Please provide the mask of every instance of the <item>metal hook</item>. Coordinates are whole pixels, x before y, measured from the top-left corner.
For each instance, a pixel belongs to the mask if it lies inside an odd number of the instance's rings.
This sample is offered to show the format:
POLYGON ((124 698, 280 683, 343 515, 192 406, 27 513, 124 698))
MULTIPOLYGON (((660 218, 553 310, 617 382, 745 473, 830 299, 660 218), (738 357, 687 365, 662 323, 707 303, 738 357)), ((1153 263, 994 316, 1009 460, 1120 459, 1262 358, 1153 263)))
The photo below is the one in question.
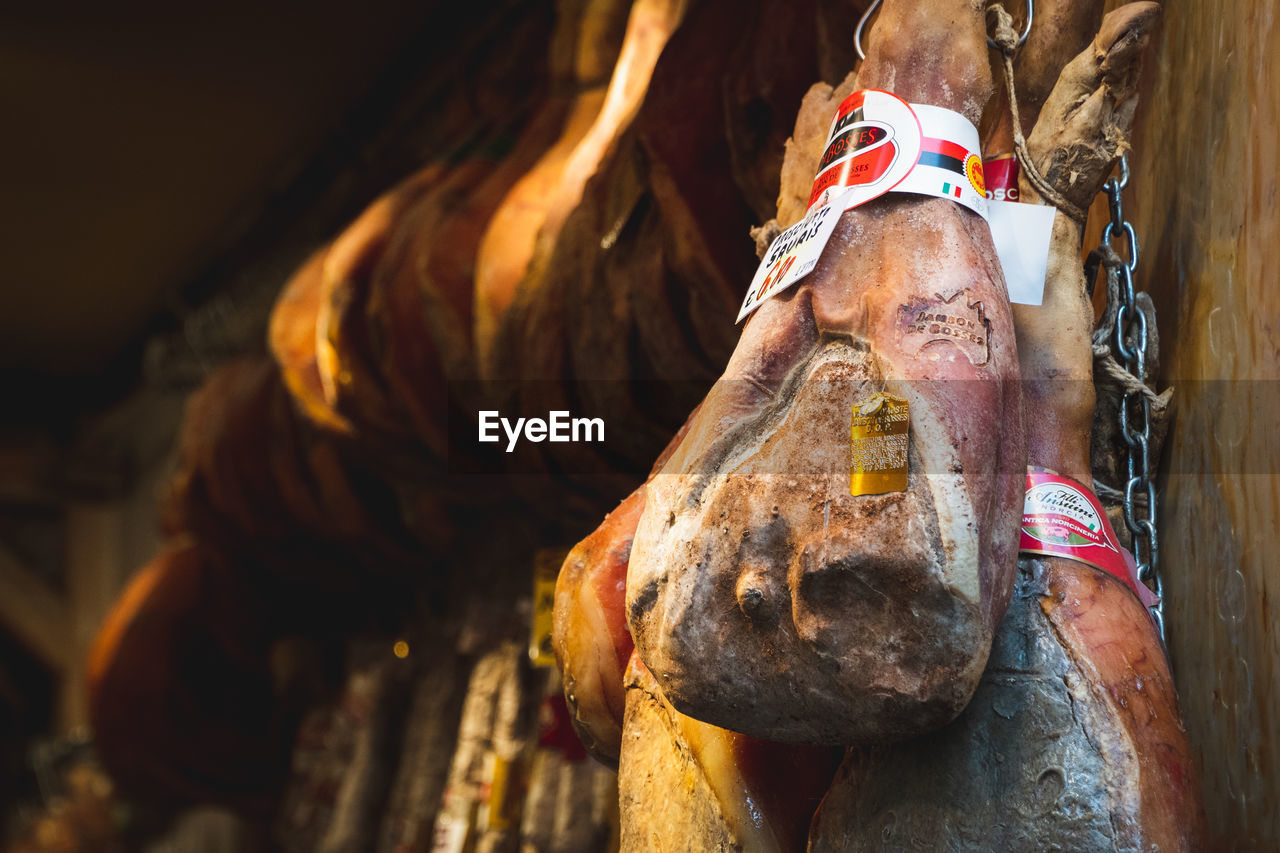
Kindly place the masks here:
MULTIPOLYGON (((1029 35, 1032 25, 1034 17, 1034 0, 1026 0, 1027 12, 1024 29, 1019 38, 1017 46, 1020 47, 1025 43, 1029 35)), ((987 42, 990 47, 998 47, 992 39, 988 37, 987 42)))
MULTIPOLYGON (((855 30, 854 46, 860 60, 866 60, 866 55, 861 44, 862 34, 868 21, 880 4, 881 0, 873 0, 860 19, 855 30)), ((1027 10, 1027 15, 1024 28, 1017 45, 1021 47, 1027 39, 1032 25, 1034 14, 1034 0, 1026 0, 1027 10)), ((992 39, 988 38, 987 42, 990 47, 998 47, 992 39)))
POLYGON ((882 0, 872 0, 871 4, 866 9, 860 19, 855 30, 854 39, 854 46, 860 60, 866 60, 866 55, 862 47, 861 41, 862 33, 866 24, 871 16, 879 5, 882 0))

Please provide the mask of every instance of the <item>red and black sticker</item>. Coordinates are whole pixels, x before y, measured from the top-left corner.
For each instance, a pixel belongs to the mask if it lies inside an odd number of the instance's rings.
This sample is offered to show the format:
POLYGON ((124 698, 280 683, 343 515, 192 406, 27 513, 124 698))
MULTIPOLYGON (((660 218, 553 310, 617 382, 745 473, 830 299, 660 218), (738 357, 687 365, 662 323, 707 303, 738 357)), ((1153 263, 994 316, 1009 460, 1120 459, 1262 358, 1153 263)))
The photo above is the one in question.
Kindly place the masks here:
POLYGON ((944 139, 926 137, 922 138, 922 150, 918 161, 919 165, 931 166, 950 171, 962 176, 968 177, 965 164, 969 154, 962 146, 944 139))
POLYGON ((818 171, 825 169, 834 162, 852 153, 868 148, 881 142, 889 136, 890 130, 882 125, 865 123, 845 130, 830 141, 819 163, 818 171))
POLYGON ((1019 164, 1015 155, 1006 155, 992 160, 987 160, 983 165, 983 170, 986 182, 985 189, 987 198, 995 200, 1016 202, 1020 200, 1019 195, 1019 164))
POLYGON ((898 153, 897 144, 891 140, 833 165, 815 179, 808 203, 811 207, 827 189, 840 185, 853 186, 873 183, 881 179, 896 160, 898 153))

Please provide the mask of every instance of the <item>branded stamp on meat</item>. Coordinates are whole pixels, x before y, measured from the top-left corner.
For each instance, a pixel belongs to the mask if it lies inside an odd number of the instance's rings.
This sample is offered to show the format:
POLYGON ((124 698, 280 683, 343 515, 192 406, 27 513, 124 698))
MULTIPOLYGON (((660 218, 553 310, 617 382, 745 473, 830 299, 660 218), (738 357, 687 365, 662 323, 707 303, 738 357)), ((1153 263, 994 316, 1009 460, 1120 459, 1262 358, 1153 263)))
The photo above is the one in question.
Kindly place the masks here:
POLYGON ((918 356, 921 351, 938 344, 950 344, 964 353, 971 363, 977 366, 985 365, 989 359, 988 341, 990 326, 981 301, 971 301, 970 291, 966 289, 945 298, 939 293, 931 299, 913 299, 898 308, 898 327, 903 349, 908 356, 918 356))

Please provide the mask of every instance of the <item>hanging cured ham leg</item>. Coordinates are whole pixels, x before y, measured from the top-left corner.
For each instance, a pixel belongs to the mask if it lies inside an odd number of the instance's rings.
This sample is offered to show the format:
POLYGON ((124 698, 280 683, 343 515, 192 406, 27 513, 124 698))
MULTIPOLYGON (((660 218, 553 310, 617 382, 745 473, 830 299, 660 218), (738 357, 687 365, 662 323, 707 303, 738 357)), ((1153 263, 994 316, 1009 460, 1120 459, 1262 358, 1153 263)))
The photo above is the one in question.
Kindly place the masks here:
MULTIPOLYGON (((647 90, 658 57, 684 15, 687 0, 637 0, 631 7, 625 34, 607 90, 593 93, 588 87, 578 99, 561 138, 512 189, 486 229, 477 258, 475 303, 477 356, 483 374, 492 375, 503 322, 518 322, 529 309, 522 304, 533 299, 547 273, 546 267, 559 234, 571 212, 581 201, 584 189, 619 136, 631 125, 647 90)), ((614 0, 598 0, 587 4, 588 21, 615 16, 620 5, 614 0)), ((584 48, 578 73, 587 77, 596 64, 584 48)))
MULTIPOLYGON (((1153 623, 1126 580, 1077 560, 1047 556, 1023 556, 1014 598, 994 645, 990 663, 972 703, 954 724, 916 741, 860 753, 847 761, 814 823, 813 850, 987 849, 1008 851, 1205 850, 1198 785, 1167 662, 1153 623)), ((1015 309, 1028 403, 1028 459, 1080 483, 1090 483, 1089 434, 1094 404, 1089 335, 1093 317, 1079 260, 1080 226, 1060 213, 1056 217, 1044 305, 1015 309)), ((1134 3, 1108 15, 1094 44, 1065 69, 1028 142, 1032 157, 1055 190, 1076 207, 1087 207, 1126 138, 1134 108, 1139 54, 1160 16, 1156 3, 1134 3)), ((1034 189, 1023 180, 1025 198, 1040 200, 1034 189)))
POLYGON ((569 554, 558 580, 554 638, 574 724, 584 744, 599 760, 620 765, 623 850, 738 849, 758 851, 798 851, 804 849, 809 823, 839 760, 839 751, 770 743, 699 722, 672 709, 651 675, 635 655, 624 617, 623 594, 631 542, 644 504, 643 486, 630 496, 569 554), (682 792, 678 797, 668 796, 675 786, 682 792))
MULTIPOLYGON (((645 505, 647 481, 619 504, 592 533, 576 545, 567 556, 557 579, 553 626, 553 645, 564 684, 566 701, 576 730, 585 747, 601 762, 615 766, 619 756, 625 700, 624 674, 635 647, 626 622, 624 604, 627 573, 635 532, 645 505)), ((660 470, 687 434, 692 417, 676 432, 655 463, 649 479, 660 470)))
MULTIPOLYGON (((476 258, 475 279, 475 336, 485 351, 533 256, 536 238, 545 223, 555 230, 564 215, 563 208, 578 196, 588 175, 565 175, 569 161, 598 120, 614 60, 621 59, 614 50, 602 49, 599 44, 614 45, 628 15, 628 4, 620 0, 575 0, 559 3, 559 15, 581 15, 577 32, 559 34, 560 45, 576 36, 571 78, 560 85, 576 90, 558 138, 539 158, 537 162, 512 185, 486 225, 476 258)), ((627 59, 637 51, 637 39, 633 34, 627 59)))
MULTIPOLYGON (((1007 294, 985 221, 949 200, 893 193, 844 214, 813 273, 752 315, 725 372, 690 425, 688 435, 651 484, 633 547, 627 585, 628 620, 642 658, 673 707, 698 719, 772 740, 844 744, 909 736, 941 726, 960 712, 976 686, 1011 589, 1025 460, 1016 352, 1007 294), (910 408, 905 488, 855 495, 850 472, 852 414, 886 395, 910 408)), ((973 0, 887 1, 856 86, 892 90, 906 101, 950 109, 976 124, 991 91, 981 4, 973 0)), ((854 83, 838 90, 818 86, 805 98, 784 169, 778 220, 784 227, 799 219, 795 198, 807 198, 831 117, 854 83)))
POLYGON ((839 756, 839 750, 767 742, 698 721, 674 710, 636 654, 626 670, 626 737, 623 741, 619 777, 622 849, 626 851, 740 850, 755 853, 799 853, 805 849, 811 818, 829 784, 839 756))
MULTIPOLYGON (((605 518, 599 527, 568 554, 557 582, 553 638, 574 725, 583 743, 600 761, 620 765, 622 840, 624 850, 739 849, 758 851, 798 851, 804 849, 809 823, 839 761, 839 750, 770 743, 699 722, 674 710, 637 656, 625 622, 624 595, 628 562, 636 527, 644 507, 646 486, 640 487, 605 518), (668 796, 675 787, 683 793, 678 797, 668 796)), ((682 428, 654 466, 659 469, 687 433, 682 428)))
MULTIPOLYGON (((1015 55, 1014 65, 1023 135, 1030 135, 1036 118, 1063 69, 1091 40, 1098 30, 1105 0, 1034 0, 1034 25, 1027 32, 1027 38, 1015 55)), ((983 144, 987 188, 1017 186, 1017 170, 1000 161, 1014 157, 1012 113, 1009 108, 1007 94, 1001 87, 992 123, 983 144), (1012 183, 1005 184, 1007 175, 1012 183)), ((1018 201, 1017 196, 1010 196, 1009 201, 1018 201)))
POLYGON ((584 745, 598 759, 610 765, 617 762, 621 744, 625 694, 623 675, 634 646, 625 621, 624 599, 627 568, 636 527, 646 499, 643 485, 612 511, 592 534, 575 546, 566 559, 557 581, 553 629, 553 640, 564 683, 566 700, 576 729, 584 745))

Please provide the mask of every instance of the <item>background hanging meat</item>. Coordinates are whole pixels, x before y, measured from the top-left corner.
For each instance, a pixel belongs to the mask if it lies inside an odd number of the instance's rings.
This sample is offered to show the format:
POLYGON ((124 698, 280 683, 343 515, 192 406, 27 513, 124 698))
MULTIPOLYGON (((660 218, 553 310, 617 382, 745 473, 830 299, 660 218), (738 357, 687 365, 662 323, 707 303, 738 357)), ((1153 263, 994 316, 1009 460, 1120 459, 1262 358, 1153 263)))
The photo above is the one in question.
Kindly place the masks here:
POLYGON ((401 604, 409 588, 440 589, 438 564, 420 536, 448 536, 448 527, 406 527, 395 492, 349 460, 333 439, 300 422, 274 364, 264 358, 228 363, 189 401, 179 449, 178 469, 165 502, 164 519, 172 544, 129 584, 91 646, 90 717, 104 763, 127 789, 171 803, 212 799, 261 812, 269 808, 283 781, 292 733, 305 704, 321 695, 334 671, 323 661, 343 634, 392 624, 408 615, 401 604))
POLYGON ((279 703, 269 653, 275 633, 269 613, 259 602, 238 594, 246 585, 236 568, 189 540, 177 540, 138 573, 114 607, 95 640, 88 662, 89 712, 98 753, 119 790, 164 808, 187 802, 218 802, 258 816, 269 814, 286 777, 292 729, 300 709, 279 703))
POLYGON ((580 202, 585 182, 593 176, 608 147, 626 126, 646 93, 653 66, 683 15, 685 3, 680 0, 646 0, 633 4, 612 0, 597 0, 586 4, 573 65, 574 95, 558 139, 508 190, 486 225, 475 268, 475 346, 484 374, 492 373, 491 362, 494 335, 520 289, 539 286, 539 276, 533 268, 556 240, 569 212, 580 202), (621 50, 602 52, 601 46, 614 44, 621 32, 621 50))
POLYGON ((749 276, 753 263, 747 231, 759 219, 753 205, 772 196, 783 143, 804 89, 817 75, 817 66, 851 54, 846 32, 827 31, 816 22, 844 21, 852 10, 840 3, 741 5, 718 0, 693 3, 658 58, 642 104, 607 149, 554 242, 539 240, 538 258, 497 331, 488 373, 496 409, 512 416, 545 417, 548 411, 567 410, 623 426, 611 430, 604 444, 522 444, 510 466, 522 476, 517 481, 531 507, 552 506, 578 536, 633 487, 716 374, 731 349, 738 282, 749 276))

